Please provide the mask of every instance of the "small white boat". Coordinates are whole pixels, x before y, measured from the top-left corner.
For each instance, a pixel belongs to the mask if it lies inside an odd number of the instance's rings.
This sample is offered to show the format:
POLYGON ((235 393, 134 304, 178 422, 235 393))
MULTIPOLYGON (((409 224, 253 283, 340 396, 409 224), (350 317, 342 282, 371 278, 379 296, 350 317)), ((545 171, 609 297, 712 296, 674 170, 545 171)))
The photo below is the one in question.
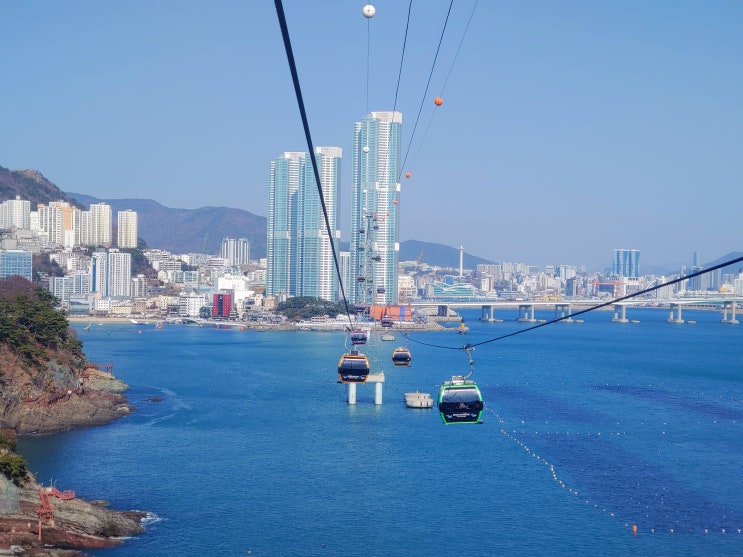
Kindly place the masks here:
POLYGON ((391 334, 384 334, 381 336, 381 340, 384 341, 393 341, 395 340, 395 336, 391 334))
POLYGON ((406 406, 410 408, 429 408, 433 407, 433 399, 429 393, 421 393, 417 391, 416 392, 406 393, 404 394, 406 406))

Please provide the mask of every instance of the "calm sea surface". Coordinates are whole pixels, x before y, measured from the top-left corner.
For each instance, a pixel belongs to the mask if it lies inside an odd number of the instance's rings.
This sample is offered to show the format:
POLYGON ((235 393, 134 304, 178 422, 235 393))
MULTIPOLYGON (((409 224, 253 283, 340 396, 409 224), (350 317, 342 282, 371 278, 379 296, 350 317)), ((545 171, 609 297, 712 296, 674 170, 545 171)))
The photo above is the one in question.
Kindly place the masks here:
MULTIPOLYGON (((93 553, 102 556, 252 555, 257 556, 441 556, 468 555, 739 556, 743 549, 743 327, 720 323, 721 313, 685 311, 697 324, 668 324, 666 310, 636 309, 627 311, 634 324, 611 323, 612 312, 588 312, 583 323, 558 323, 478 347, 472 354, 476 379, 486 400, 483 425, 443 425, 436 410, 406 409, 403 393, 418 390, 436 395, 441 381, 470 370, 466 354, 457 348, 528 327, 516 322, 516 309, 498 314, 504 323, 479 323, 479 312, 463 313, 471 331, 464 337, 451 332, 413 334, 407 344, 413 356, 410 368, 391 366, 391 350, 405 341, 398 332, 396 342, 374 341, 367 346, 374 368, 385 370, 384 405, 374 405, 374 385, 359 385, 355 407, 346 403, 347 387, 337 383, 336 366, 344 347, 344 333, 231 331, 180 325, 97 325, 78 332, 90 361, 113 363, 116 375, 132 386, 127 397, 138 409, 133 415, 107 426, 44 437, 22 438, 18 447, 41 482, 76 491, 85 499, 107 499, 114 508, 150 511, 145 533, 114 549, 93 553)), ((537 313, 537 318, 553 319, 552 312, 537 313)))

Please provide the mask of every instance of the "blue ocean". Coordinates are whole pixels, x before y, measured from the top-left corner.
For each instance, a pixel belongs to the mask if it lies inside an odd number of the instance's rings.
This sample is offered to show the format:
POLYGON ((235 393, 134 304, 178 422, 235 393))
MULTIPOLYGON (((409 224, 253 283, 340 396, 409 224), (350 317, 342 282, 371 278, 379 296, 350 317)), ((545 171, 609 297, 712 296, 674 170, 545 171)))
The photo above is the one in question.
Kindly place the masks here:
MULTIPOLYGON (((97 556, 432 556, 475 555, 530 556, 737 556, 743 554, 743 327, 721 323, 721 313, 685 310, 684 317, 697 323, 671 324, 664 309, 630 309, 627 316, 637 323, 612 323, 612 312, 596 311, 583 315, 584 323, 556 323, 498 341, 486 341, 531 326, 516 321, 516 309, 499 312, 502 323, 480 323, 478 311, 462 313, 470 332, 413 333, 389 343, 373 337, 366 347, 373 369, 385 371, 383 405, 374 405, 374 385, 358 385, 356 406, 347 404, 347 386, 337 383, 336 367, 347 340, 342 332, 256 332, 178 325, 97 324, 76 326, 89 361, 114 364, 114 373, 132 387, 127 396, 138 411, 110 425, 51 436, 22 438, 18 447, 40 482, 75 491, 87 500, 106 499, 115 509, 147 511, 146 531, 113 549, 92 552, 97 556), (486 402, 482 425, 444 425, 436 409, 407 409, 403 393, 419 390, 437 396, 440 382, 471 370, 464 343, 479 344, 472 353, 474 375, 486 402), (393 367, 390 352, 403 344, 413 353, 411 367, 393 367)), ((545 311, 535 317, 550 320, 555 315, 545 311)))

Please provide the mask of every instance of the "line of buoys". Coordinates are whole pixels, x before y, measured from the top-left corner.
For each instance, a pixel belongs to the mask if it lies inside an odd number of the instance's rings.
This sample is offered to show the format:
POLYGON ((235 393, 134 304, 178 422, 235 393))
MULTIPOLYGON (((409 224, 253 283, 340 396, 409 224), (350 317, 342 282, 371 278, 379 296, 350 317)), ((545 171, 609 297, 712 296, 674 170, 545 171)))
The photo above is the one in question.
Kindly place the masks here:
MULTIPOLYGON (((499 432, 522 448, 528 455, 536 459, 546 466, 547 466, 554 481, 563 489, 577 497, 579 495, 578 491, 569 486, 560 478, 554 465, 546 459, 540 456, 516 436, 520 435, 529 435, 531 433, 524 430, 518 431, 514 429, 509 433, 505 427, 505 420, 499 415, 497 411, 491 408, 486 408, 486 410, 492 413, 496 418, 501 426, 499 432)), ((619 517, 613 512, 608 512, 610 517, 622 523, 624 527, 631 531, 633 535, 637 535, 639 531, 638 525, 621 521, 619 517)), ((627 435, 623 432, 610 432, 609 435, 627 435)), ((590 499, 584 498, 583 500, 586 505, 592 505, 590 499)), ((600 436, 602 432, 592 433, 583 434, 587 436, 595 435, 600 436)), ((728 529, 724 528, 720 528, 720 534, 726 534, 728 529)), ((653 534, 657 533, 655 528, 650 528, 648 531, 653 534)), ((742 534, 743 530, 741 527, 736 529, 737 534, 742 534)), ((663 532, 675 533, 675 529, 671 528, 663 532)), ((599 510, 598 504, 593 503, 593 507, 597 510, 599 510)), ((711 529, 705 528, 704 533, 709 534, 711 529)), ((602 507, 602 513, 607 513, 607 509, 602 507)), ((574 432, 575 435, 580 435, 580 432, 574 432)), ((556 430, 553 434, 557 435, 559 434, 556 430)), ((553 432, 547 432, 549 436, 553 432)), ((538 435, 538 431, 533 434, 538 435)), ((689 533, 693 533, 690 529, 689 533)))

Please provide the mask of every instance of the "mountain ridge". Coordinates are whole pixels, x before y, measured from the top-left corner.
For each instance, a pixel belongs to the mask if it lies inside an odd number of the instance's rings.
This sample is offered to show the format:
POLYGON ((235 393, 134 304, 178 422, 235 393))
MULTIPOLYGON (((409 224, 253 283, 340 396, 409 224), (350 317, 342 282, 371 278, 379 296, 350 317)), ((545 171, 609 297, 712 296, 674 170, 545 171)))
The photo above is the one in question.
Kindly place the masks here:
MULTIPOLYGON (((245 210, 226 207, 207 206, 196 209, 183 209, 167 207, 151 199, 106 199, 79 193, 66 193, 36 170, 11 170, 0 166, 0 201, 19 197, 29 200, 34 209, 38 204, 61 200, 82 209, 88 209, 91 203, 106 202, 116 211, 130 209, 137 211, 139 218, 139 235, 149 247, 162 249, 176 253, 198 253, 219 254, 222 240, 226 237, 248 239, 251 243, 251 259, 265 258, 267 219, 245 210)), ((445 245, 416 240, 400 241, 399 261, 416 261, 422 253, 421 261, 429 265, 457 269, 459 265, 459 249, 445 245)), ((643 274, 669 275, 678 273, 684 263, 668 262, 661 264, 642 264, 643 274)), ((464 252, 463 257, 463 268, 473 269, 479 264, 496 262, 464 252)), ((734 252, 704 263, 706 268, 740 256, 741 252, 734 252)), ((739 270, 733 266, 723 268, 722 273, 735 273, 739 270)), ((348 249, 348 242, 341 242, 341 249, 348 249)))

